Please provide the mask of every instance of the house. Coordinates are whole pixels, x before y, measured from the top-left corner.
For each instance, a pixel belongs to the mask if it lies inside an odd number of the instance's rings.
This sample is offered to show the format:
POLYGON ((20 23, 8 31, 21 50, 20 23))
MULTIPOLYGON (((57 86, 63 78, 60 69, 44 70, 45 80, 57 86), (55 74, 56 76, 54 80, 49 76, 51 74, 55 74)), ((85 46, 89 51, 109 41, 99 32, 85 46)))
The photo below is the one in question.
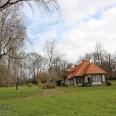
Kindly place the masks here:
POLYGON ((106 71, 105 71, 99 67, 95 64, 93 63, 88 62, 90 61, 84 60, 83 62, 78 65, 76 65, 72 68, 67 70, 67 73, 63 76, 63 80, 61 81, 65 84, 63 85, 74 86, 88 86, 89 84, 92 85, 105 85, 105 77, 106 71), (89 81, 91 82, 88 82, 89 81))

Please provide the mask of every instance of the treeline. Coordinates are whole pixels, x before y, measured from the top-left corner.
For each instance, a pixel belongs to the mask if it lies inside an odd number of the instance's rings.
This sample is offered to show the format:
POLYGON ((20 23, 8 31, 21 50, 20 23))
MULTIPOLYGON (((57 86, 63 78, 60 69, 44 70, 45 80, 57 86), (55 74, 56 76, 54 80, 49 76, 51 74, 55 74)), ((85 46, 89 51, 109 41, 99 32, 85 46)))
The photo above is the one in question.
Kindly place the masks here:
MULTIPOLYGON (((32 7, 32 2, 33 2, 38 6, 38 10, 41 10, 43 14, 44 13, 52 13, 53 10, 58 11, 60 10, 60 6, 59 6, 57 1, 56 0, 48 1, 42 0, 44 1, 36 0, 29 1, 21 0, 0 0, 0 86, 9 86, 9 84, 14 83, 16 83, 16 85, 26 83, 27 78, 29 78, 30 77, 35 79, 36 76, 37 78, 37 73, 38 71, 42 72, 44 70, 45 72, 48 68, 50 73, 52 69, 52 62, 53 62, 50 58, 50 62, 46 60, 47 58, 42 56, 37 53, 28 53, 28 54, 24 52, 26 47, 25 44, 28 39, 26 32, 26 27, 24 24, 24 20, 25 16, 23 10, 23 3, 27 3, 30 7, 30 9, 34 9, 32 7), (46 64, 50 63, 49 64, 49 65, 46 64)), ((53 56, 52 59, 54 59, 54 63, 55 62, 55 58, 53 56)), ((60 76, 62 74, 59 70, 60 74, 59 72, 60 76)), ((66 61, 62 61, 63 63, 66 61)))
POLYGON ((9 86, 9 82, 12 80, 16 83, 14 84, 21 85, 26 84, 31 82, 36 84, 40 82, 45 83, 43 82, 49 81, 53 81, 60 80, 61 78, 65 73, 66 69, 71 68, 72 66, 72 64, 67 62, 67 61, 63 59, 63 54, 60 54, 56 49, 57 45, 57 41, 52 39, 50 41, 46 41, 44 48, 45 55, 43 57, 42 55, 35 52, 27 53, 23 52, 22 49, 23 46, 21 46, 21 50, 19 47, 15 52, 15 54, 13 54, 14 52, 14 50, 10 51, 9 50, 9 54, 13 55, 15 56, 4 55, 0 60, 1 64, 0 65, 0 86, 9 86), (13 53, 11 52, 13 51, 13 53))

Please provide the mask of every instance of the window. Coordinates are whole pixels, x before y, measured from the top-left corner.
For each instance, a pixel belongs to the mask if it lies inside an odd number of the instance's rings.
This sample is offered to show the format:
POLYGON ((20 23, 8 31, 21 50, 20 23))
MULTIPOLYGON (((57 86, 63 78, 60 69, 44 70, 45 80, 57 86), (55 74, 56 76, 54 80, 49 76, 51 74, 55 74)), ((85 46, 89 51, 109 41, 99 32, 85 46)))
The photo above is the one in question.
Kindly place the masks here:
POLYGON ((77 84, 78 86, 82 86, 82 77, 76 77, 77 84))
POLYGON ((73 79, 70 80, 70 85, 74 86, 73 85, 73 79))
POLYGON ((82 82, 81 81, 81 77, 78 77, 78 83, 81 84, 82 82))
POLYGON ((92 84, 102 84, 102 75, 91 75, 92 80, 92 84))

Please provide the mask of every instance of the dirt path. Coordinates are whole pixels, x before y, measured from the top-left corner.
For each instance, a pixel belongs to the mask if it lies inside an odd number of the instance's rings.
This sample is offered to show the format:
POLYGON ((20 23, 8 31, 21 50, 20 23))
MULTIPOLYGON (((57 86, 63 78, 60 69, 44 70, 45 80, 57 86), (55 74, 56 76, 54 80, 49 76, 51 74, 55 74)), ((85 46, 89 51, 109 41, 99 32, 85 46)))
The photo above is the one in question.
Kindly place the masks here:
POLYGON ((0 100, 0 101, 7 100, 14 100, 26 98, 32 98, 37 97, 41 96, 39 97, 43 96, 47 96, 59 94, 64 94, 66 92, 62 90, 52 89, 41 89, 43 90, 39 93, 27 96, 25 96, 14 98, 9 99, 11 98, 5 99, 0 100))
POLYGON ((59 94, 64 94, 66 92, 62 90, 52 89, 43 89, 40 93, 28 96, 24 97, 27 98, 35 97, 42 96, 47 96, 59 94))

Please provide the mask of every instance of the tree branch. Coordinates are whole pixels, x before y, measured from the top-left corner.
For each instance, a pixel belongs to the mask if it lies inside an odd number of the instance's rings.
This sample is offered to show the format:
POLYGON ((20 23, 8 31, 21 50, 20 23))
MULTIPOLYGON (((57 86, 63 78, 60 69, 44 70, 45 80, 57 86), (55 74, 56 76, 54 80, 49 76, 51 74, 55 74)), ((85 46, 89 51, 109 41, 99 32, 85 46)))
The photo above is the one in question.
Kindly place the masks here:
POLYGON ((58 12, 60 8, 60 7, 57 2, 57 0, 51 0, 47 1, 43 0, 15 0, 14 2, 10 0, 7 0, 7 2, 0 6, 0 11, 1 11, 7 8, 8 7, 9 7, 14 4, 21 2, 25 2, 30 5, 28 6, 32 6, 31 5, 28 1, 32 1, 36 3, 40 9, 40 7, 43 7, 43 9, 49 12, 53 11, 53 9, 51 10, 49 9, 54 7, 58 12), (51 6, 50 7, 50 5, 51 5, 51 6))
POLYGON ((12 0, 7 0, 7 2, 0 6, 0 9, 2 9, 6 7, 10 2, 12 0))

